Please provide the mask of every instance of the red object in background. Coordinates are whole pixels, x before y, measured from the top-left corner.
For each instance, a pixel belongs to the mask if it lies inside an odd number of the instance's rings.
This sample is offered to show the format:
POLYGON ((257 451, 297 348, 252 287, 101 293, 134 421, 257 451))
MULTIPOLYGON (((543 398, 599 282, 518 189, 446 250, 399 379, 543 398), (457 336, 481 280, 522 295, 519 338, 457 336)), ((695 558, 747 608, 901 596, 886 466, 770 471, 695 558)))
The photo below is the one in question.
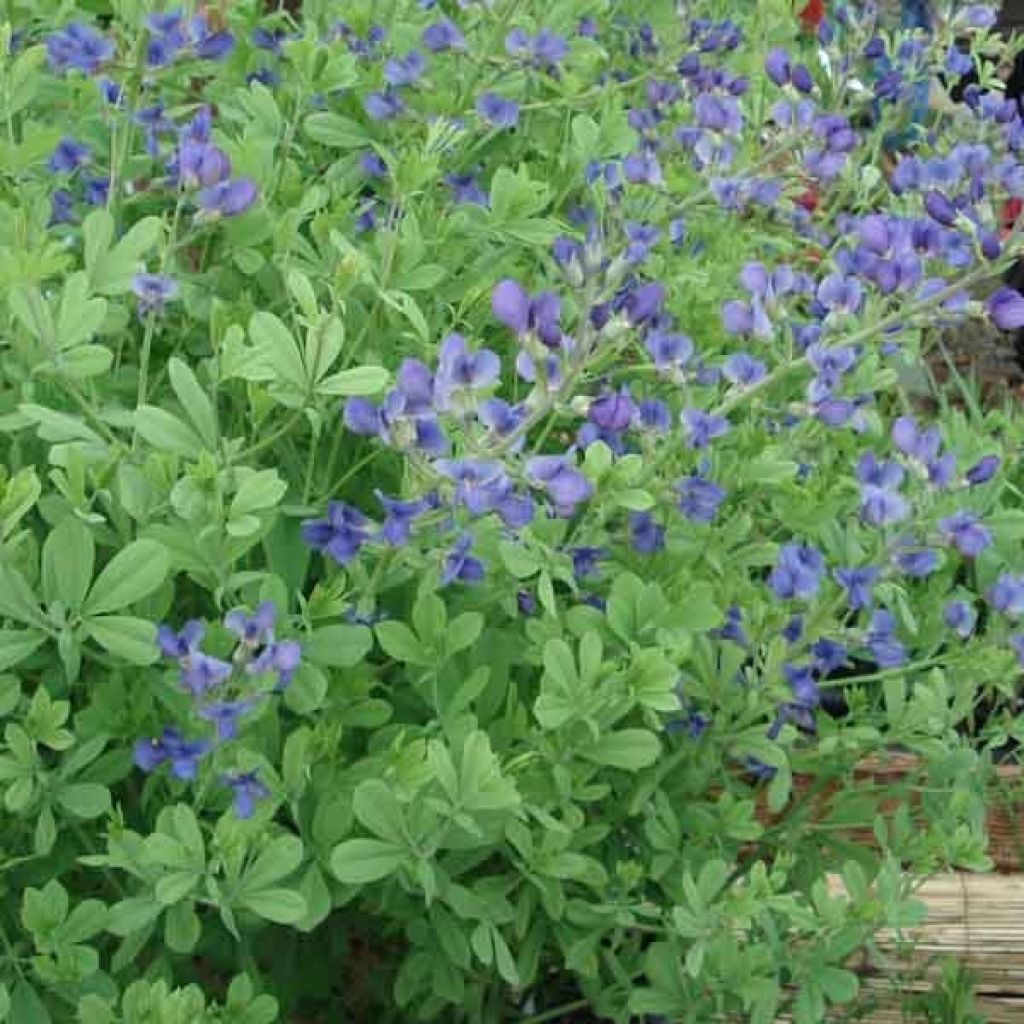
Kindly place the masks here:
POLYGON ((810 213, 814 213, 818 207, 820 201, 818 192, 812 185, 794 199, 795 204, 801 207, 810 213))
POLYGON ((816 30, 825 16, 825 9, 824 0, 810 0, 799 13, 798 17, 804 28, 808 30, 816 30))
POLYGON ((1002 206, 1000 213, 1000 226, 1001 234, 1005 237, 1012 229, 1024 209, 1024 200, 1017 198, 1012 198, 1005 201, 1002 206))

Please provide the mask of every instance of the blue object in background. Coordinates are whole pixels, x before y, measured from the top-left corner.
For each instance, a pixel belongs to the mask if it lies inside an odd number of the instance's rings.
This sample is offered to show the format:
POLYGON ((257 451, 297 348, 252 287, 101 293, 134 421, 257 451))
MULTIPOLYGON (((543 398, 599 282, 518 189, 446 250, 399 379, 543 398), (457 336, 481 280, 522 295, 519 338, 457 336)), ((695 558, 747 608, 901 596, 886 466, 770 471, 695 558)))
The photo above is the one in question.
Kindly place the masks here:
MULTIPOLYGON (((926 80, 913 82, 907 89, 907 99, 909 126, 905 129, 887 134, 883 140, 883 148, 889 152, 901 149, 917 137, 928 116, 930 105, 930 82, 926 80)), ((930 33, 932 26, 932 15, 929 0, 901 0, 900 13, 900 24, 903 29, 920 29, 930 33)), ((879 73, 883 74, 891 69, 892 65, 887 58, 882 58, 875 63, 879 73)), ((880 112, 880 107, 877 101, 873 105, 877 117, 880 112)))

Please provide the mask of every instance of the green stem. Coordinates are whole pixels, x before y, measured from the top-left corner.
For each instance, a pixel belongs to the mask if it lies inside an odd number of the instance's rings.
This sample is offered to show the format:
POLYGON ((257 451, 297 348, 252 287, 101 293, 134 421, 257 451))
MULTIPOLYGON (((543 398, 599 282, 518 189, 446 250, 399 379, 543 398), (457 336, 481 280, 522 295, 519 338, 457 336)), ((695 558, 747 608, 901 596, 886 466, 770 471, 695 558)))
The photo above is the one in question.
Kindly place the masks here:
POLYGON ((533 1015, 519 1019, 521 1024, 541 1024, 548 1021, 553 1021, 562 1016, 578 1010, 586 1009, 590 1005, 590 1000, 586 998, 581 998, 533 1015))

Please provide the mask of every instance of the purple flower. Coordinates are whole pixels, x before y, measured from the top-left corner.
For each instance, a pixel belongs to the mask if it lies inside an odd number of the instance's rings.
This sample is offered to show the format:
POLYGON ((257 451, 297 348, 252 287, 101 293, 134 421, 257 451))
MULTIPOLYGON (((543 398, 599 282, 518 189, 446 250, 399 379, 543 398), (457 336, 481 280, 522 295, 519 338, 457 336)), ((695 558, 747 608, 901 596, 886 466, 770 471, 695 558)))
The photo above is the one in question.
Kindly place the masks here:
POLYGON ((378 533, 391 547, 402 547, 409 541, 413 524, 416 518, 431 507, 430 502, 424 498, 408 501, 388 497, 378 490, 374 490, 375 495, 385 512, 385 518, 378 533))
POLYGON ((694 345, 690 338, 684 334, 655 330, 651 330, 646 335, 644 345, 653 362, 656 369, 660 372, 680 369, 688 363, 694 352, 694 345))
POLYGON ((488 196, 481 188, 472 174, 459 174, 449 173, 444 176, 444 182, 452 190, 454 202, 458 205, 472 205, 487 206, 489 202, 488 196))
POLYGON ((892 556, 892 562, 901 573, 911 578, 920 578, 930 575, 938 566, 938 555, 935 551, 928 548, 918 548, 903 542, 897 547, 892 556))
POLYGON ((477 559, 469 554, 472 544, 472 537, 467 533, 462 533, 449 553, 445 556, 440 582, 441 587, 447 586, 456 581, 469 584, 476 584, 482 581, 484 577, 484 568, 482 563, 477 559))
POLYGON ((397 88, 410 86, 416 83, 425 69, 425 61, 422 55, 416 51, 411 51, 402 57, 388 59, 384 64, 383 73, 386 82, 391 86, 397 88))
POLYGON ((236 817, 242 820, 248 820, 253 814, 257 802, 270 796, 270 791, 264 783, 260 781, 255 770, 249 772, 225 776, 221 779, 230 789, 233 794, 233 807, 236 817))
POLYGON ((68 137, 63 137, 58 143, 50 157, 47 166, 50 171, 56 173, 70 173, 83 166, 91 160, 91 150, 86 144, 79 143, 68 137))
POLYGON ((553 293, 541 292, 531 298, 517 282, 505 278, 497 284, 492 293, 492 310, 497 320, 520 337, 533 333, 548 347, 554 347, 560 344, 563 335, 559 324, 560 306, 559 299, 553 293))
POLYGON ((557 65, 568 55, 568 45, 562 37, 547 29, 541 29, 533 38, 521 29, 514 29, 506 35, 505 45, 506 51, 510 56, 519 58, 553 74, 557 69, 557 65))
POLYGON ((631 397, 627 386, 623 386, 618 392, 606 391, 591 402, 587 414, 589 420, 603 430, 615 432, 622 431, 628 428, 636 415, 637 409, 631 397))
POLYGON ((156 644, 162 656, 166 658, 182 659, 190 657, 197 649, 205 634, 205 627, 203 623, 197 620, 189 620, 177 634, 171 627, 164 625, 159 626, 156 637, 156 644))
POLYGON ((777 47, 770 50, 766 56, 764 66, 768 77, 778 86, 783 86, 789 83, 791 66, 789 55, 784 49, 777 47))
POLYGON ((783 673, 792 690, 795 703, 804 708, 811 709, 818 707, 820 703, 820 694, 818 686, 814 679, 812 667, 808 666, 795 666, 787 663, 783 665, 783 673))
POLYGON ((628 322, 634 326, 639 326, 653 319, 660 310, 665 296, 664 286, 656 282, 652 282, 631 291, 624 301, 624 309, 628 322))
POLYGON ((1024 296, 1015 289, 1007 287, 1000 287, 987 299, 985 306, 988 317, 995 326, 1001 330, 1008 331, 1016 330, 1024 326, 1024 296))
POLYGON ((48 36, 46 40, 47 59, 53 71, 66 71, 73 68, 92 75, 107 61, 113 56, 115 47, 113 42, 93 29, 80 23, 74 22, 48 36))
POLYGON ((755 298, 750 302, 739 300, 730 300, 723 304, 721 314, 723 328, 729 334, 739 336, 751 335, 761 338, 768 338, 772 336, 774 328, 759 298, 755 298))
POLYGON ((85 180, 83 195, 85 202, 91 206, 105 206, 108 200, 110 181, 109 177, 92 177, 85 180))
POLYGON ((363 106, 366 113, 372 120, 383 121, 395 118, 404 110, 404 105, 398 94, 390 90, 370 93, 363 99, 363 106))
POLYGON ((74 214, 74 197, 67 189, 56 189, 51 195, 51 214, 49 226, 71 223, 75 222, 76 218, 74 214))
POLYGON ((215 689, 231 675, 231 664, 196 650, 181 661, 179 680, 184 690, 194 697, 201 697, 215 689))
POLYGON ((892 440, 896 448, 905 455, 923 465, 927 464, 937 457, 941 444, 941 436, 937 428, 919 430, 913 418, 908 416, 901 416, 894 421, 891 431, 892 440))
POLYGON ((452 333, 442 342, 439 353, 438 365, 433 387, 434 402, 439 411, 470 408, 474 401, 474 392, 487 388, 497 380, 501 367, 499 358, 492 350, 482 349, 474 353, 469 351, 462 334, 452 333))
POLYGON ((132 279, 132 290, 138 300, 137 309, 140 316, 144 316, 150 313, 161 313, 166 302, 176 297, 178 293, 178 284, 173 279, 158 274, 142 273, 134 275, 132 279))
POLYGON ((425 48, 434 53, 444 52, 450 50, 461 50, 465 48, 465 39, 458 27, 450 20, 445 17, 425 28, 422 34, 422 41, 425 48))
POLYGON ((240 718, 253 706, 253 702, 248 700, 215 702, 201 707, 198 711, 199 717, 215 726, 218 742, 225 742, 236 737, 240 718))
POLYGON ((855 472, 858 480, 862 485, 890 490, 897 488, 901 485, 905 475, 903 467, 898 463, 892 460, 880 460, 871 452, 864 452, 858 460, 855 472))
POLYGON ((963 600, 950 601, 945 607, 943 614, 943 620, 945 625, 956 632, 961 639, 967 639, 972 633, 976 624, 977 615, 973 607, 963 600))
POLYGON ((272 672, 278 677, 274 689, 278 691, 283 690, 290 682, 301 661, 301 647, 298 642, 290 640, 270 640, 257 657, 246 666, 246 671, 251 675, 259 675, 272 672))
POLYGON ((965 472, 965 480, 971 486, 977 486, 989 481, 998 470, 1001 463, 1000 457, 993 455, 983 457, 965 472))
POLYGON ((942 193, 934 188, 925 193, 924 200, 925 209, 929 216, 938 223, 947 227, 953 227, 957 220, 958 212, 954 204, 942 193))
POLYGON ((572 561, 573 573, 576 578, 581 580, 598 574, 598 563, 606 557, 607 553, 604 548, 589 546, 578 546, 568 549, 572 561))
POLYGON ((729 422, 723 417, 706 413, 700 410, 692 409, 685 409, 680 415, 680 420, 683 426, 687 445, 694 449, 700 449, 708 446, 712 440, 722 437, 729 431, 729 422))
POLYGON ((199 187, 207 188, 221 183, 230 177, 231 169, 230 161, 226 154, 217 147, 208 143, 188 139, 184 139, 177 150, 174 170, 181 185, 186 188, 199 187))
POLYGON ((251 31, 250 39, 254 46, 275 55, 280 55, 283 42, 289 37, 282 27, 271 30, 258 26, 251 31))
POLYGON ((816 298, 827 310, 854 313, 859 311, 862 301, 862 289, 858 279, 851 277, 845 277, 837 272, 826 276, 817 289, 816 298))
POLYGON ((825 638, 821 638, 811 645, 810 651, 814 659, 814 666, 817 671, 826 675, 839 669, 848 664, 848 655, 846 647, 841 643, 825 638))
POLYGON ((622 162, 622 171, 626 181, 632 184, 641 184, 655 186, 663 185, 664 180, 661 168, 655 156, 650 153, 639 153, 626 156, 622 162))
POLYGON ((667 434, 670 430, 672 425, 671 414, 665 402, 657 399, 645 399, 638 404, 637 411, 637 424, 640 429, 658 434, 667 434))
POLYGON ((767 372, 765 364, 744 352, 734 354, 727 359, 723 366, 723 374, 727 380, 740 387, 750 387, 764 379, 767 372))
POLYGON ((208 23, 203 15, 196 15, 191 21, 191 29, 193 37, 193 47, 195 54, 199 59, 210 60, 219 60, 226 56, 234 48, 235 40, 231 32, 224 30, 211 31, 208 23))
POLYGON ((793 66, 791 73, 791 83, 797 91, 804 94, 808 94, 812 92, 814 87, 813 79, 807 67, 802 64, 797 64, 793 66))
POLYGON ((194 779, 197 773, 199 762, 212 748, 210 742, 204 739, 187 742, 175 728, 165 728, 159 738, 139 740, 134 746, 133 759, 136 766, 146 773, 150 773, 167 761, 170 765, 172 775, 176 778, 186 781, 194 779))
POLYGON ((896 492, 872 485, 864 485, 861 491, 860 515, 864 522, 877 527, 888 525, 902 521, 910 515, 910 504, 903 496, 896 492))
POLYGON ((222 216, 229 217, 240 215, 250 208, 255 203, 257 196, 257 186, 251 179, 242 179, 224 180, 200 190, 197 196, 198 205, 207 216, 216 217, 222 216))
POLYGON ((272 637, 276 614, 276 609, 273 601, 265 601, 259 605, 255 612, 250 614, 241 609, 232 610, 225 615, 224 626, 237 637, 240 643, 251 649, 260 646, 272 637))
POLYGON ((833 571, 833 575, 836 580, 846 591, 847 602, 851 610, 859 610, 870 606, 873 599, 872 588, 879 575, 879 569, 873 566, 866 566, 858 568, 838 568, 833 571))
POLYGON ((993 542, 990 531, 979 522, 977 516, 969 512, 960 510, 948 517, 939 520, 938 526, 944 540, 954 546, 965 558, 974 558, 993 542))
POLYGON ((676 486, 678 497, 677 506, 684 517, 695 523, 706 524, 713 520, 719 506, 726 497, 725 492, 716 484, 697 475, 692 475, 679 482, 676 486))
POLYGON ((1011 618, 1019 618, 1024 612, 1024 575, 1003 574, 996 581, 989 590, 987 596, 989 602, 995 610, 1011 618))
POLYGON ((665 538, 665 528, 656 522, 651 514, 647 512, 631 512, 629 518, 630 542, 636 552, 648 555, 653 554, 664 548, 665 538))
POLYGON ((304 522, 300 531, 304 542, 315 550, 325 553, 339 564, 346 565, 353 559, 360 549, 370 538, 367 519, 355 508, 342 502, 332 501, 328 505, 326 518, 304 522))
POLYGON ((800 615, 792 615, 781 631, 782 637, 791 645, 796 644, 802 637, 804 628, 803 617, 800 615))
POLYGON ((865 638, 865 642, 880 669, 896 668, 904 664, 907 658, 905 646, 894 637, 895 622, 890 612, 881 609, 874 612, 865 638))
POLYGON ((487 92, 480 96, 476 104, 476 113, 493 127, 497 128, 506 129, 515 127, 519 118, 519 105, 513 101, 506 99, 493 92, 487 92))
POLYGON ((825 571, 824 558, 818 550, 806 544, 800 543, 790 543, 783 546, 779 553, 778 560, 769 577, 768 585, 778 598, 785 600, 796 598, 809 599, 816 594, 825 571))
POLYGON ((590 483, 578 470, 573 467, 565 456, 544 455, 531 458, 527 461, 525 470, 527 478, 536 486, 543 488, 554 504, 556 515, 567 519, 573 515, 578 505, 590 497, 592 490, 590 483))

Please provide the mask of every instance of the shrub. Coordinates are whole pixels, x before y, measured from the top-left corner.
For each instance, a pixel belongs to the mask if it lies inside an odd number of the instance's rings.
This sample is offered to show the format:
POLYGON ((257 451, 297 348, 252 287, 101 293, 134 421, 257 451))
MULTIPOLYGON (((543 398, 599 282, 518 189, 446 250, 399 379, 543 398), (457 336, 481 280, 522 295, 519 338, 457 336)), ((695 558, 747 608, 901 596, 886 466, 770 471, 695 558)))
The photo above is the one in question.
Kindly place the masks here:
POLYGON ((657 4, 394 3, 308 4, 301 22, 247 2, 154 12, 131 0, 13 5, 4 58, 0 271, 5 305, 0 390, 0 692, 5 908, 0 916, 0 1015, 14 1022, 543 1021, 584 1006, 601 1019, 812 1021, 859 996, 849 959, 878 930, 918 920, 914 878, 948 865, 984 869, 986 768, 1021 736, 1015 713, 1024 593, 1018 412, 942 400, 933 418, 911 388, 948 325, 1024 326, 1024 297, 1000 283, 1020 240, 1004 204, 1023 195, 1020 111, 998 93, 989 9, 960 9, 932 32, 890 31, 859 7, 796 19, 787 0, 749 5, 732 21, 657 4), (854 784, 855 765, 897 750, 918 755, 915 791, 854 784), (955 112, 922 109, 930 83, 976 62, 980 78, 955 112), (874 847, 850 841, 851 826, 873 829, 874 847))

